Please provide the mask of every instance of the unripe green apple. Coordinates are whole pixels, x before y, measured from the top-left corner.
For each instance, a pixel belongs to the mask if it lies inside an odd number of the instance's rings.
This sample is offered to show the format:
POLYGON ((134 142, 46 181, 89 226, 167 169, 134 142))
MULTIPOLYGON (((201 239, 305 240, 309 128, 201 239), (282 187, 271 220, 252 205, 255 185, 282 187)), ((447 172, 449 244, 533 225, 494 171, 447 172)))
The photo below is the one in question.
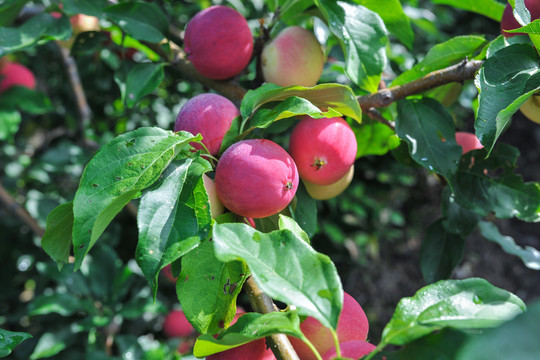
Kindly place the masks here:
POLYGON ((462 154, 464 154, 474 150, 480 149, 484 147, 474 133, 457 131, 455 134, 456 143, 462 147, 462 154))
POLYGON ((525 117, 536 123, 540 123, 540 95, 533 95, 528 99, 521 105, 520 110, 525 117))
POLYGON ((0 71, 0 93, 5 91, 14 86, 21 86, 26 87, 30 89, 35 89, 36 85, 36 81, 34 75, 28 68, 21 64, 15 62, 5 61, 0 71))
POLYGON ((166 317, 163 326, 163 330, 165 334, 169 337, 185 337, 191 335, 194 331, 194 329, 187 319, 183 311, 179 310, 172 310, 166 317))
POLYGON ((216 167, 215 183, 218 196, 224 206, 234 213, 249 218, 263 218, 277 213, 284 209, 292 200, 297 190, 299 178, 297 169, 293 160, 287 152, 277 144, 267 139, 251 139, 238 142, 229 147, 222 155, 216 167))
POLYGON ((186 28, 184 38, 184 48, 187 56, 199 73, 211 79, 227 79, 240 73, 250 62, 253 50, 253 36, 246 20, 239 12, 232 8, 220 5, 216 5, 201 11, 192 18, 186 28))
MULTIPOLYGON (((518 35, 522 35, 525 33, 509 33, 505 31, 510 30, 522 27, 514 17, 513 12, 511 5, 508 2, 505 7, 501 21, 501 34, 506 37, 510 37, 518 35)), ((529 11, 531 16, 531 22, 536 19, 540 18, 540 0, 525 0, 524 3, 526 7, 529 11)))
MULTIPOLYGON (((358 340, 365 341, 367 337, 369 326, 367 318, 362 308, 353 297, 344 292, 343 307, 338 320, 337 333, 340 344, 341 343, 353 340, 358 340)), ((325 354, 335 346, 330 330, 323 326, 319 321, 312 317, 308 317, 301 323, 300 327, 304 335, 309 339, 320 354, 325 354)), ((294 337, 289 337, 290 341, 301 360, 317 360, 316 356, 310 348, 299 339, 294 337)))
POLYGON ((282 86, 298 85, 308 87, 316 85, 322 73, 325 57, 320 44, 312 33, 302 27, 296 26, 286 28, 282 31, 269 43, 264 48, 261 55, 262 69, 264 80, 267 82, 282 86))
POLYGON ((340 117, 315 119, 304 115, 292 131, 289 144, 289 152, 297 165, 299 174, 302 180, 319 185, 329 185, 335 183, 347 173, 355 160, 357 152, 357 142, 353 131, 346 121, 340 117))
POLYGON ((350 184, 353 178, 354 172, 354 165, 352 165, 347 173, 340 179, 334 183, 327 185, 319 185, 311 183, 304 181, 303 182, 308 193, 311 197, 317 200, 325 200, 333 198, 337 196, 343 192, 350 184))
MULTIPOLYGON (((370 353, 377 348, 376 346, 370 343, 364 341, 358 340, 345 341, 347 342, 340 343, 341 356, 344 357, 354 359, 358 359, 370 353)), ((323 360, 332 360, 336 357, 337 353, 335 347, 323 354, 323 360)))
MULTIPOLYGON (((229 129, 234 118, 240 115, 238 108, 228 99, 220 95, 212 93, 204 93, 196 96, 187 101, 180 110, 176 119, 174 129, 175 132, 183 130, 191 133, 195 135, 199 133, 203 136, 202 142, 207 148, 210 154, 214 156, 218 154, 222 143, 223 138, 229 129)), ((193 145, 195 149, 201 149, 202 145, 195 143, 193 145)))

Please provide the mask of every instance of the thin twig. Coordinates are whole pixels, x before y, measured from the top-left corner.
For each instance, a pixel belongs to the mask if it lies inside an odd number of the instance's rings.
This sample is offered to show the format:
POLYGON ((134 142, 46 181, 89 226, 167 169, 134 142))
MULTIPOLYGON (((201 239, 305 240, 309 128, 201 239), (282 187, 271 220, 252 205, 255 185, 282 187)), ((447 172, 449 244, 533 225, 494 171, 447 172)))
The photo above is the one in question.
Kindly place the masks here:
POLYGON ((43 237, 45 231, 31 215, 19 204, 15 200, 6 190, 0 183, 0 202, 4 204, 7 209, 13 212, 27 225, 28 225, 34 234, 39 237, 43 237))
POLYGON ((366 110, 365 111, 370 118, 375 120, 385 125, 394 131, 395 131, 395 127, 394 123, 391 122, 382 116, 382 114, 375 108, 370 108, 366 110))

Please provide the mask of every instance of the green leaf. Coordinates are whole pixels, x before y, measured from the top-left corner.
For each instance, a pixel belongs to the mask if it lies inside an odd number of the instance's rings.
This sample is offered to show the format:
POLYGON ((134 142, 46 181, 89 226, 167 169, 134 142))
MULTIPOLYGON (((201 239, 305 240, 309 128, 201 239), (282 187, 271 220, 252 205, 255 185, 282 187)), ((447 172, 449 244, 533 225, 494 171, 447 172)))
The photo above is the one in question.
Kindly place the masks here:
POLYGON ((261 338, 280 333, 302 338, 304 336, 300 328, 300 319, 298 315, 295 311, 288 311, 286 312, 274 312, 266 314, 251 313, 247 313, 241 316, 236 323, 226 330, 216 338, 208 334, 200 336, 197 340, 194 347, 194 355, 199 358, 204 357, 236 347, 261 338))
POLYGON ((158 87, 164 78, 163 64, 147 63, 142 63, 134 66, 127 75, 124 99, 128 108, 132 108, 141 98, 149 94, 158 87))
POLYGON ((92 304, 87 300, 83 300, 68 293, 56 293, 51 295, 43 295, 33 300, 29 307, 29 315, 32 316, 42 315, 56 313, 62 316, 69 316, 79 312, 83 312, 92 308, 92 304))
POLYGON ((440 219, 429 226, 423 239, 420 251, 420 264, 423 277, 426 283, 432 283, 439 280, 446 279, 450 277, 454 269, 461 260, 463 256, 465 244, 465 239, 461 236, 448 232, 443 225, 443 219, 440 219))
POLYGON ((30 18, 18 27, 0 27, 0 57, 13 52, 29 49, 37 45, 42 40, 47 41, 52 39, 59 40, 66 40, 72 35, 72 28, 68 18, 64 14, 61 18, 57 19, 46 13, 42 13, 30 18))
POLYGON ((353 0, 357 3, 364 6, 370 10, 376 12, 381 17, 389 32, 400 40, 405 45, 411 50, 414 39, 414 34, 409 19, 404 12, 401 4, 399 0, 388 0, 384 1, 374 0, 353 0))
POLYGON ((479 91, 479 106, 475 124, 476 135, 490 154, 498 138, 510 123, 511 117, 527 99, 540 89, 540 75, 539 58, 535 48, 528 44, 513 44, 498 51, 486 60, 476 77, 476 85, 479 91))
POLYGON ((475 212, 460 205, 456 200, 454 195, 449 187, 447 187, 443 190, 442 197, 442 202, 441 204, 443 221, 442 224, 445 230, 450 233, 464 237, 468 236, 476 227, 481 217, 475 212))
POLYGON ((24 332, 14 332, 2 329, 0 329, 0 357, 5 357, 11 354, 11 353, 19 344, 28 339, 32 338, 32 335, 24 332))
POLYGON ((492 285, 484 279, 473 278, 462 280, 443 280, 420 289, 413 297, 400 299, 392 318, 383 331, 381 343, 385 345, 389 344, 402 345, 445 327, 449 327, 457 329, 481 329, 496 326, 522 312, 526 309, 525 304, 516 296, 492 285))
POLYGON ((300 182, 295 196, 296 200, 296 205, 293 212, 292 216, 296 223, 298 223, 308 236, 309 239, 316 233, 317 229, 317 204, 316 200, 311 197, 307 192, 303 183, 300 182))
POLYGON ((317 252, 308 244, 294 233, 288 230, 278 230, 268 233, 262 233, 245 224, 214 224, 213 236, 217 258, 223 261, 243 260, 248 266, 256 282, 264 293, 275 299, 297 307, 299 315, 312 316, 319 320, 324 326, 335 329, 341 309, 343 300, 342 286, 335 267, 328 256, 317 252))
POLYGON ((168 20, 159 7, 154 4, 140 1, 135 1, 131 2, 126 2, 104 8, 104 13, 125 31, 129 35, 137 40, 146 41, 153 43, 158 43, 163 39, 168 31, 168 20))
POLYGON ((432 0, 433 3, 438 4, 450 5, 451 6, 480 14, 498 22, 501 20, 505 5, 502 3, 495 0, 476 0, 472 1, 468 0, 432 0))
POLYGON ((509 359, 532 360, 537 359, 540 352, 540 343, 537 336, 540 332, 540 303, 538 301, 528 307, 528 311, 515 317, 515 318, 495 329, 491 329, 476 337, 471 337, 469 341, 465 344, 459 352, 456 358, 458 360, 490 360, 509 359))
POLYGON ((69 202, 61 205, 56 208, 47 216, 46 223, 46 231, 41 241, 41 245, 44 251, 56 262, 61 265, 68 263, 72 243, 73 217, 73 202, 69 202))
POLYGON ((289 230, 294 233, 296 234, 296 236, 300 238, 309 244, 310 242, 309 238, 305 231, 301 228, 297 222, 296 222, 290 217, 283 215, 279 214, 279 229, 282 230, 289 230))
POLYGON ((173 162, 165 171, 159 184, 143 194, 140 202, 137 220, 139 231, 139 240, 136 251, 136 259, 138 264, 149 282, 155 297, 157 289, 157 280, 161 269, 198 246, 199 242, 210 235, 211 225, 211 216, 209 208, 209 202, 202 179, 202 174, 212 170, 211 165, 201 157, 192 157, 173 162))
POLYGON ((62 10, 69 15, 75 15, 80 13, 92 16, 98 17, 98 18, 102 17, 102 10, 107 4, 107 0, 63 0, 62 2, 63 6, 62 10))
POLYGON ((18 131, 20 123, 22 119, 19 111, 11 109, 0 108, 0 119, 3 119, 0 123, 0 140, 6 141, 11 139, 15 134, 18 131))
POLYGON ((485 154, 485 150, 477 150, 464 155, 462 159, 454 181, 454 193, 455 199, 458 204, 475 212, 480 216, 484 216, 492 212, 499 218, 508 218, 515 217, 523 221, 536 222, 540 220, 540 184, 532 182, 524 183, 522 177, 514 172, 519 154, 517 149, 505 144, 499 144, 488 159, 483 159, 476 154, 485 154))
POLYGON ((74 333, 69 329, 64 329, 57 332, 47 332, 42 335, 39 340, 33 352, 30 357, 30 360, 35 360, 50 357, 55 355, 63 351, 71 344, 75 341, 74 333))
POLYGON ((21 86, 14 86, 3 92, 0 98, 0 108, 16 108, 23 112, 33 114, 43 114, 48 112, 52 112, 54 108, 50 100, 44 92, 37 91, 21 86))
POLYGON ((354 5, 343 1, 325 0, 316 0, 315 2, 327 21, 331 32, 337 36, 342 46, 345 57, 346 72, 350 79, 361 88, 368 92, 376 92, 381 79, 381 75, 387 63, 386 48, 388 41, 386 28, 380 16, 376 13, 360 5, 354 5))
POLYGON ((458 36, 437 45, 430 49, 424 58, 410 70, 404 72, 392 81, 392 86, 398 86, 420 78, 429 73, 455 64, 469 57, 472 57, 480 48, 486 44, 486 39, 482 36, 477 36, 470 35, 466 36, 458 36))
POLYGON ((212 240, 205 240, 195 249, 181 259, 182 269, 177 282, 177 294, 183 310, 187 318, 197 331, 203 334, 209 333, 214 334, 223 330, 232 320, 236 312, 236 300, 248 275, 248 270, 244 263, 239 261, 223 262, 216 257, 212 240))
POLYGON ((536 34, 540 34, 540 19, 537 19, 533 21, 524 26, 511 30, 505 30, 506 32, 511 33, 519 33, 536 34))
POLYGON ((123 207, 143 190, 155 182, 163 171, 180 151, 190 149, 189 141, 200 141, 200 137, 194 137, 190 134, 185 132, 174 133, 157 128, 140 128, 117 137, 103 147, 99 151, 88 164, 84 171, 73 202, 74 212, 73 240, 75 259, 75 269, 79 268, 84 257, 95 243, 108 225, 116 215, 123 207))
POLYGON ((396 134, 392 129, 385 125, 366 116, 361 124, 352 128, 357 141, 357 158, 369 155, 383 155, 396 148, 400 143, 400 141, 396 134))
POLYGON ((20 12, 24 6, 29 0, 13 0, 11 1, 4 1, 0 9, 0 27, 5 27, 10 26, 17 17, 20 12))
POLYGON ((495 224, 483 221, 479 223, 480 231, 483 237, 500 245, 506 253, 513 255, 518 256, 529 269, 540 270, 540 251, 530 246, 524 248, 517 245, 512 237, 502 235, 499 231, 495 224))
POLYGON ((455 142, 455 129, 453 121, 451 117, 443 106, 435 100, 427 98, 416 100, 402 100, 397 103, 398 116, 396 120, 396 131, 400 138, 408 144, 410 154, 415 161, 424 167, 441 175, 450 180, 457 169, 458 164, 461 154, 461 147, 455 142))

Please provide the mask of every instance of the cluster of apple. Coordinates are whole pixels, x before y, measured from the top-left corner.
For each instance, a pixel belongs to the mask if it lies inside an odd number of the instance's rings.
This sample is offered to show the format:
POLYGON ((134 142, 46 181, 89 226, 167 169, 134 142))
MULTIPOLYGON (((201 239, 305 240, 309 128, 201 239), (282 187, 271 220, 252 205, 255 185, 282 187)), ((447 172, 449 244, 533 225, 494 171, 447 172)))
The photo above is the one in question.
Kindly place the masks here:
POLYGON ((0 94, 6 91, 10 88, 14 86, 22 86, 31 89, 36 89, 36 81, 35 77, 31 71, 25 66, 19 63, 8 60, 5 56, 4 58, 0 58, 0 94))

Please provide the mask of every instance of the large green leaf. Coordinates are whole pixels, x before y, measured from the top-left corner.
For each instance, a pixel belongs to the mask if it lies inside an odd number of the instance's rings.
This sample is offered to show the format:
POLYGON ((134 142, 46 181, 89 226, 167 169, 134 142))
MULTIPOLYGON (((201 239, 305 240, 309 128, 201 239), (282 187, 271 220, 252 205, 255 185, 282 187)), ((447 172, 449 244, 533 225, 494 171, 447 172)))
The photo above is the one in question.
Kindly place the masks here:
POLYGON ((521 247, 516 244, 513 238, 501 234, 495 224, 483 221, 479 223, 480 231, 483 237, 500 245, 506 253, 513 255, 518 256, 529 269, 540 270, 540 251, 530 246, 521 247))
POLYGON ((476 227, 481 217, 475 212, 462 206, 455 200, 455 196, 449 187, 447 187, 443 190, 442 195, 441 208, 443 220, 442 225, 447 232, 465 237, 469 235, 476 227))
POLYGON ((327 21, 331 32, 339 38, 345 55, 346 73, 354 83, 367 92, 373 92, 377 91, 381 78, 382 73, 387 63, 386 52, 386 46, 388 42, 387 31, 383 21, 379 15, 363 6, 351 4, 343 1, 327 0, 316 0, 315 2, 327 21))
POLYGON ((41 245, 44 251, 56 262, 60 265, 68 263, 70 252, 72 245, 73 215, 73 202, 69 202, 61 205, 56 208, 47 216, 46 223, 46 231, 41 241, 41 245))
POLYGON ((446 109, 434 99, 426 98, 416 100, 402 100, 397 103, 398 116, 396 120, 396 131, 400 138, 408 144, 410 154, 415 161, 424 167, 441 175, 450 180, 457 169, 459 160, 461 155, 461 147, 455 142, 455 129, 453 121, 446 109))
POLYGON ((190 134, 185 132, 174 133, 157 128, 140 128, 117 137, 103 147, 86 166, 73 202, 74 214, 73 239, 76 270, 80 266, 84 257, 95 243, 108 225, 116 215, 123 207, 143 190, 155 182, 163 171, 180 151, 190 149, 189 141, 200 141, 200 137, 194 137, 190 134))
POLYGON ((164 78, 163 64, 147 63, 142 63, 134 66, 129 72, 126 80, 125 91, 123 94, 124 100, 128 108, 132 108, 141 98, 149 94, 160 85, 164 78))
POLYGON ((401 143, 395 132, 389 127, 366 116, 360 126, 356 126, 352 128, 355 134, 357 142, 357 158, 360 157, 370 155, 383 155, 396 148, 401 143))
POLYGON ((440 219, 429 226, 423 239, 420 251, 420 264, 423 277, 427 283, 432 283, 436 281, 449 278, 456 265, 461 261, 464 252, 465 240, 462 236, 448 232, 443 225, 443 219, 440 219))
POLYGON ((492 285, 484 279, 473 278, 462 280, 443 280, 420 289, 413 297, 400 299, 392 318, 383 331, 381 345, 389 344, 402 345, 445 327, 450 327, 458 329, 478 329, 494 327, 526 310, 525 304, 516 296, 492 285))
POLYGON ((196 247, 201 241, 209 236, 211 227, 211 217, 208 200, 202 179, 202 174, 211 170, 210 164, 200 157, 192 157, 173 162, 165 171, 159 184, 143 194, 140 202, 137 220, 139 231, 139 240, 136 251, 136 260, 151 286, 155 296, 157 289, 157 280, 161 269, 196 247))
POLYGON ((29 0, 9 0, 7 1, 2 1, 0 8, 0 27, 10 26, 17 17, 20 12, 24 6, 29 0))
POLYGON ((411 50, 414 39, 414 34, 409 19, 404 12, 400 0, 388 0, 384 1, 376 0, 353 0, 357 3, 377 13, 383 20, 389 32, 397 38, 411 50))
POLYGON ((515 318, 495 329, 491 329, 476 337, 471 337, 469 341, 463 346, 456 357, 457 360, 505 360, 509 359, 530 360, 537 360, 540 353, 540 343, 538 340, 538 334, 540 334, 540 303, 538 301, 528 307, 528 311, 515 317, 515 318))
POLYGON ((11 353, 19 344, 28 339, 32 338, 32 335, 24 332, 14 332, 2 329, 0 329, 0 357, 5 357, 11 354, 11 353))
POLYGON ((33 352, 30 357, 30 360, 35 360, 50 357, 56 355, 64 350, 75 341, 75 337, 73 331, 69 328, 64 328, 56 332, 47 332, 42 335, 41 336, 33 352))
POLYGON ((246 265, 240 261, 222 262, 216 257, 212 240, 205 240, 194 250, 181 258, 182 269, 177 282, 177 294, 186 317, 201 334, 215 334, 222 331, 232 320, 236 312, 236 300, 244 282, 249 274, 246 265))
POLYGON ((200 336, 195 344, 194 351, 194 355, 199 358, 204 357, 236 347, 252 341, 266 337, 271 335, 281 333, 301 338, 305 337, 300 329, 300 319, 298 315, 295 311, 289 311, 285 312, 274 312, 266 314, 248 313, 240 317, 237 322, 226 330, 216 338, 208 334, 200 336))
POLYGON ((0 119, 3 119, 0 123, 0 140, 4 141, 12 139, 12 138, 18 130, 21 120, 22 120, 21 115, 18 110, 13 109, 9 108, 0 108, 0 119))
POLYGON ((465 58, 470 57, 487 42, 483 36, 477 36, 469 35, 467 36, 458 36, 439 44, 430 49, 424 58, 410 70, 404 72, 392 81, 392 86, 401 85, 420 78, 425 75, 433 71, 447 67, 465 59, 465 58))
POLYGON ((467 0, 432 0, 433 3, 448 5, 465 10, 477 13, 485 16, 494 20, 498 22, 501 20, 505 5, 500 2, 496 0, 473 0, 475 1, 467 0))
POLYGON ((340 280, 335 267, 328 256, 318 253, 302 239, 290 230, 278 230, 268 233, 262 233, 245 224, 214 224, 213 236, 217 258, 223 261, 242 260, 247 263, 253 277, 263 292, 275 299, 294 306, 298 309, 299 314, 317 318, 324 326, 335 329, 342 306, 343 292, 340 280))
POLYGON ((73 15, 81 13, 92 16, 101 17, 103 8, 107 5, 107 0, 63 0, 62 2, 63 6, 62 10, 69 15, 73 15))
POLYGON ((110 6, 104 9, 104 13, 125 31, 130 36, 138 40, 157 43, 163 39, 168 30, 168 21, 166 17, 158 6, 151 3, 139 1, 134 1, 130 2, 125 2, 110 6))
POLYGON ((499 144, 488 159, 483 159, 480 155, 484 155, 486 151, 480 150, 464 154, 454 180, 454 194, 455 200, 458 204, 471 210, 482 216, 486 215, 492 212, 499 218, 509 218, 513 217, 530 222, 540 221, 540 184, 532 182, 524 183, 522 177, 514 172, 519 154, 517 149, 505 144, 499 144))
POLYGON ((0 108, 15 108, 26 113, 35 114, 42 114, 53 111, 54 107, 45 93, 27 88, 23 86, 14 86, 3 92, 0 98, 0 108))
POLYGON ((56 293, 51 295, 43 295, 33 300, 29 307, 29 316, 43 315, 47 314, 56 313, 62 316, 69 316, 79 312, 86 312, 94 308, 90 299, 83 300, 69 293, 56 293))
POLYGON ((511 117, 527 99, 540 89, 540 75, 539 58, 535 48, 528 44, 513 44, 498 51, 486 60, 476 77, 476 85, 479 91, 479 105, 475 125, 476 134, 480 141, 487 149, 489 154, 493 148, 498 138, 510 123, 511 117))

